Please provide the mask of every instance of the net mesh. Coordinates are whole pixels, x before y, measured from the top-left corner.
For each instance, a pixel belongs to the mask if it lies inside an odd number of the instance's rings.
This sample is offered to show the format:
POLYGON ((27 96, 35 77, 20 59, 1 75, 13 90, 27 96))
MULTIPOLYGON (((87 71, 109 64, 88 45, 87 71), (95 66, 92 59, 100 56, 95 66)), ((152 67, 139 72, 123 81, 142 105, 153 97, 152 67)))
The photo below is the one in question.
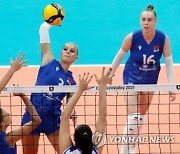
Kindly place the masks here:
MULTIPOLYGON (((123 135, 123 130, 127 120, 127 115, 126 108, 127 106, 124 101, 125 91, 129 92, 134 91, 155 91, 155 93, 147 114, 145 121, 139 136, 136 141, 136 153, 147 154, 160 153, 164 154, 168 153, 179 154, 180 152, 180 92, 179 94, 180 86, 178 85, 137 85, 129 86, 107 86, 107 112, 106 143, 103 150, 103 154, 120 154, 120 149, 122 145, 123 135), (170 99, 169 91, 173 91, 176 92, 176 100, 172 102, 170 99)), ((9 87, 5 88, 1 95, 1 107, 12 115, 12 125, 8 128, 7 132, 15 129, 20 127, 21 120, 25 110, 24 104, 20 98, 12 95, 12 92, 25 92, 29 97, 31 92, 49 92, 49 93, 62 91, 60 92, 73 92, 78 88, 75 86, 63 86, 59 87, 53 86, 43 86, 41 87, 9 87)), ((88 124, 92 129, 94 131, 98 113, 98 99, 99 101, 98 87, 96 86, 90 90, 85 92, 80 99, 75 108, 78 115, 77 124, 75 125, 84 124, 88 124)), ((44 154, 50 152, 55 153, 52 146, 45 135, 41 134, 40 138, 39 147, 39 153, 44 154)), ((18 149, 18 153, 22 153, 22 145, 20 141, 17 142, 18 149)), ((74 126, 71 121, 71 130, 72 136, 74 131, 74 126)), ((62 110, 65 106, 66 100, 63 100, 62 110)))

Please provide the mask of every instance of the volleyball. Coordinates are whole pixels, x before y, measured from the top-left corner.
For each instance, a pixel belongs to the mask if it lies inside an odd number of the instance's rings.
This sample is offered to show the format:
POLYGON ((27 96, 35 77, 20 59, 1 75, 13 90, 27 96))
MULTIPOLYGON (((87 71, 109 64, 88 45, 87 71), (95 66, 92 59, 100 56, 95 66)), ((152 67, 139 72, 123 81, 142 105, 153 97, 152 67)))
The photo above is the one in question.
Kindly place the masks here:
POLYGON ((64 13, 65 15, 64 9, 58 4, 50 4, 46 6, 43 11, 43 17, 46 22, 52 25, 60 25, 62 22, 64 18, 64 13))

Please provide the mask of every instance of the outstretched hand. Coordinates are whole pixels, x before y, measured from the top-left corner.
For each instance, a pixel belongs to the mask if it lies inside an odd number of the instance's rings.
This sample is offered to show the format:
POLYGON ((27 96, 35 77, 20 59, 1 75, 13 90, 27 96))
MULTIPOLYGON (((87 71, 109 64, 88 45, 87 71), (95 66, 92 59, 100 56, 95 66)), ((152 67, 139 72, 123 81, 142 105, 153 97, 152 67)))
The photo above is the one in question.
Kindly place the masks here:
POLYGON ((98 75, 94 74, 96 80, 99 85, 100 87, 100 85, 105 86, 108 84, 110 84, 112 81, 112 77, 110 77, 110 74, 112 70, 110 67, 109 69, 105 74, 105 67, 103 67, 102 74, 100 78, 96 76, 98 75))
MULTIPOLYGON (((26 95, 23 93, 13 93, 14 96, 18 96, 21 97, 26 95)), ((18 87, 18 85, 13 84, 12 86, 14 87, 18 87)))
POLYGON ((89 73, 86 74, 85 72, 81 78, 81 75, 79 75, 79 82, 78 86, 79 90, 83 91, 91 89, 88 87, 88 85, 90 82, 93 76, 89 76, 89 73))
POLYGON ((15 61, 11 60, 13 59, 11 57, 10 60, 11 67, 15 73, 17 71, 22 67, 24 67, 26 62, 28 62, 28 60, 24 60, 23 62, 23 59, 25 55, 26 54, 24 54, 21 52, 20 52, 17 57, 15 61))

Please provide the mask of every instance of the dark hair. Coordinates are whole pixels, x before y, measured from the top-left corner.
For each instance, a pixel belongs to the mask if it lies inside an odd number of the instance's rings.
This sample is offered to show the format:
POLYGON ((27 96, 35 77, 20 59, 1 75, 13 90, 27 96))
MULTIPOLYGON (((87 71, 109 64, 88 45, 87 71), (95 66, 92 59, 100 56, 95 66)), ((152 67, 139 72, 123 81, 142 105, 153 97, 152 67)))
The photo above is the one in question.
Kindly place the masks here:
POLYGON ((84 125, 78 125, 80 126, 76 127, 74 135, 75 141, 75 146, 79 148, 81 150, 82 154, 91 154, 93 145, 92 140, 92 133, 91 129, 88 125, 82 124, 84 125))
POLYGON ((149 4, 145 11, 152 11, 154 14, 156 19, 157 16, 155 11, 154 10, 154 6, 150 4, 150 6, 149 4))

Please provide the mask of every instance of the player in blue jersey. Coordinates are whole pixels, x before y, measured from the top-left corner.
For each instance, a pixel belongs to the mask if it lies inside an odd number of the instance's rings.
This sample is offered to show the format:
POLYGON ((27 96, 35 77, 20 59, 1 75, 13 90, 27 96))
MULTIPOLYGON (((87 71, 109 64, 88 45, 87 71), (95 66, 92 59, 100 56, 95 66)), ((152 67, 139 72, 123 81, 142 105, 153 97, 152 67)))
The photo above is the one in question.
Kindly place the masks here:
POLYGON ((5 111, 4 109, 0 108, 0 154, 15 154, 17 153, 17 149, 16 142, 22 139, 23 137, 23 136, 27 135, 32 132, 32 130, 36 128, 41 122, 41 120, 36 110, 30 101, 28 97, 24 94, 16 93, 15 96, 20 96, 26 106, 28 111, 30 115, 30 118, 31 120, 23 126, 18 129, 14 130, 11 129, 11 131, 7 133, 8 126, 12 123, 12 120, 10 114, 5 111))
MULTIPOLYGON (((140 19, 142 29, 129 34, 125 38, 123 43, 119 51, 115 57, 112 64, 112 72, 110 76, 113 76, 121 61, 129 49, 130 51, 130 56, 126 63, 123 74, 123 80, 124 84, 157 84, 159 74, 160 70, 160 59, 163 54, 166 66, 167 76, 169 84, 174 84, 174 72, 169 40, 167 36, 162 32, 155 29, 156 23, 157 23, 156 14, 152 5, 149 5, 146 10, 142 12, 140 19)), ((137 137, 145 119, 145 115, 148 109, 150 104, 153 97, 154 92, 129 92, 126 96, 127 109, 128 117, 127 123, 124 129, 124 137, 134 137, 134 139, 137 137)), ((121 149, 121 153, 126 154, 135 153, 135 143, 128 142, 130 143, 123 143, 121 149)), ((172 92, 170 92, 171 101, 175 100, 175 94, 172 92)))
POLYGON ((99 86, 99 115, 97 121, 95 125, 96 126, 94 136, 93 134, 90 127, 89 126, 84 124, 80 125, 75 128, 74 137, 74 145, 72 140, 71 139, 70 128, 69 117, 79 99, 84 91, 89 89, 88 85, 92 78, 92 75, 90 78, 89 74, 84 74, 83 77, 79 76, 79 80, 78 89, 68 102, 65 108, 62 113, 61 120, 59 136, 59 145, 61 153, 62 154, 101 154, 102 152, 103 146, 105 142, 105 131, 106 123, 107 109, 106 90, 106 86, 109 82, 110 84, 111 79, 109 76, 112 70, 113 69, 109 69, 106 74, 105 72, 105 68, 103 68, 102 74, 100 78, 99 78, 95 75, 96 80, 99 86))
MULTIPOLYGON (((41 118, 42 122, 35 130, 30 133, 32 134, 28 136, 24 136, 23 140, 23 148, 24 154, 36 154, 38 151, 40 132, 45 134, 57 153, 59 153, 59 132, 60 118, 61 112, 60 108, 62 104, 61 101, 66 96, 71 98, 72 93, 37 93, 33 93, 31 96, 31 101, 35 107, 41 118)), ((50 43, 49 30, 52 26, 44 22, 40 27, 39 31, 40 37, 40 42, 42 54, 42 59, 36 83, 36 86, 46 85, 75 85, 76 83, 72 75, 73 74, 69 70, 70 65, 77 59, 78 55, 78 48, 76 44, 72 43, 66 43, 62 49, 60 56, 60 60, 55 59, 51 50, 50 43)), ((23 117, 22 125, 26 124, 30 119, 28 111, 26 111, 23 117)))
MULTIPOLYGON (((23 100, 28 109, 31 116, 31 121, 24 126, 18 129, 11 131, 7 133, 8 126, 11 124, 12 120, 9 113, 8 113, 2 108, 0 108, 0 154, 16 154, 17 152, 16 142, 21 139, 22 139, 22 136, 25 135, 29 134, 34 128, 36 128, 41 121, 35 109, 32 105, 28 98, 23 94, 13 94, 19 96, 23 99, 23 100)), ((1 92, 11 78, 13 74, 17 71, 22 67, 23 67, 27 60, 23 61, 24 54, 21 53, 20 52, 15 61, 10 60, 11 66, 10 68, 3 78, 0 83, 0 92, 1 92)))

